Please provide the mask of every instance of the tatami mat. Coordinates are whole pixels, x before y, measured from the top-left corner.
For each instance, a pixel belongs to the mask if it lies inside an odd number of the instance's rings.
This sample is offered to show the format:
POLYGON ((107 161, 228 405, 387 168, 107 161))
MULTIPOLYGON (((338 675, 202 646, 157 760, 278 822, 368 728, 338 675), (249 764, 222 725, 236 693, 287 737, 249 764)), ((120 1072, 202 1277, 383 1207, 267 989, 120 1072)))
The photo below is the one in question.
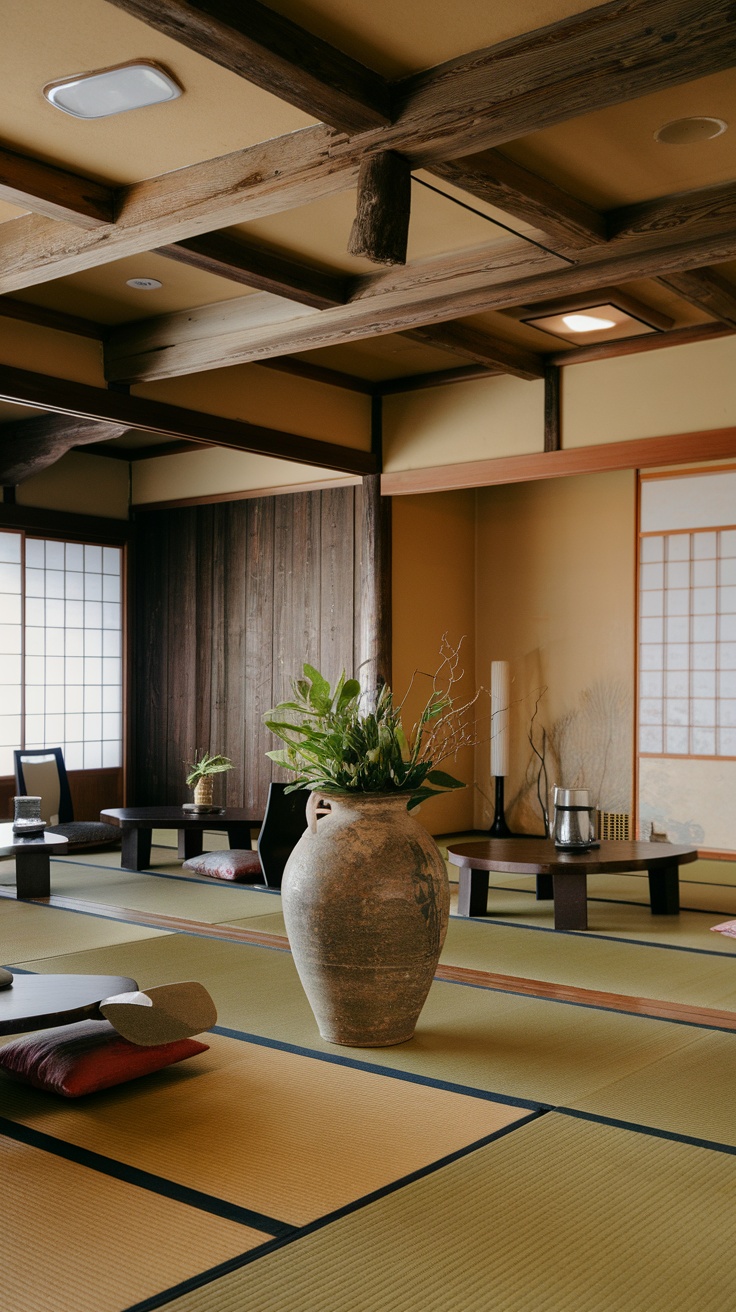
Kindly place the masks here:
POLYGON ((0 1076, 0 1114, 97 1153, 293 1225, 301 1225, 387 1185, 530 1114, 527 1109, 434 1088, 213 1034, 206 1037, 211 1049, 182 1067, 74 1104, 16 1085, 0 1076))
POLYGON ((433 984, 412 1042, 394 1047, 368 1050, 339 1047, 322 1041, 289 953, 210 939, 172 934, 166 938, 47 960, 34 967, 50 973, 58 970, 131 975, 141 987, 191 978, 201 981, 215 998, 220 1025, 306 1048, 499 1094, 552 1103, 567 1103, 694 1041, 700 1031, 690 1027, 437 981, 433 984))
POLYGON ((247 1227, 206 1213, 0 1135, 0 1170, 2 1174, 4 1219, 0 1232, 3 1307, 21 1312, 118 1312, 168 1286, 269 1241, 268 1236, 247 1227))
POLYGON ((418 1312, 654 1312, 729 1312, 736 1307, 731 1255, 736 1213, 732 1158, 716 1152, 551 1114, 371 1205, 166 1304, 174 1312, 418 1312))
POLYGON ((159 937, 167 931, 142 925, 123 923, 91 915, 84 915, 49 907, 37 907, 25 902, 3 897, 0 901, 0 962, 7 965, 23 963, 32 969, 34 962, 53 955, 91 951, 107 945, 119 944, 159 937))

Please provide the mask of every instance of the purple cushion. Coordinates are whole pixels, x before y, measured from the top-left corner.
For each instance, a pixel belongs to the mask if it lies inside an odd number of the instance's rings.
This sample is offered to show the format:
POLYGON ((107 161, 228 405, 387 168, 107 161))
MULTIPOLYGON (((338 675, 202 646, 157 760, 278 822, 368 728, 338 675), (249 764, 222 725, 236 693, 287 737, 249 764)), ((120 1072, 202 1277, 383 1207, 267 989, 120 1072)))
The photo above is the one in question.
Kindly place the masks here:
POLYGON ((235 849, 207 853, 183 861, 183 868, 197 874, 235 882, 262 882, 263 878, 259 857, 256 851, 235 849))
POLYGON ((69 1098, 75 1098, 135 1079, 208 1050, 208 1045, 191 1038, 156 1046, 141 1047, 121 1037, 108 1021, 83 1021, 53 1029, 39 1031, 12 1041, 0 1049, 0 1069, 14 1079, 69 1098))

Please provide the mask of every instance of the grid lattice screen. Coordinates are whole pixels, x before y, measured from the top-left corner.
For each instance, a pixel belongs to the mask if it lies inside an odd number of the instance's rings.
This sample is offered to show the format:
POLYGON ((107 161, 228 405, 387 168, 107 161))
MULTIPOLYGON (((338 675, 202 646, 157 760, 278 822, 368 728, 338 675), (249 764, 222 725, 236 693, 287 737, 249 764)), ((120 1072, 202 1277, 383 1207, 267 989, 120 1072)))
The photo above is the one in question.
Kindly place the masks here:
POLYGON ((736 757, 736 529, 726 528, 643 535, 640 556, 639 683, 639 747, 641 754, 736 757))

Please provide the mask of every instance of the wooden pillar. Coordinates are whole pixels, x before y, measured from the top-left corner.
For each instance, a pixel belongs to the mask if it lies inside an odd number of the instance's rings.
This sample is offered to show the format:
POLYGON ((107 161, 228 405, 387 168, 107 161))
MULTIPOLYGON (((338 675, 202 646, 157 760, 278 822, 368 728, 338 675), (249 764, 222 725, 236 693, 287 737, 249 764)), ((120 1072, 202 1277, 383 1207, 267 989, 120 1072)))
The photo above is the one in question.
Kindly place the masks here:
POLYGON ((555 451, 561 449, 560 389, 560 367, 553 365, 546 365, 544 373, 544 451, 555 451))
POLYGON ((411 196, 411 170, 407 161, 393 152, 388 151, 368 157, 361 165, 359 173, 357 211, 348 242, 348 252, 353 255, 364 256, 377 264, 402 265, 406 262, 411 196))
MULTIPOLYGON (((380 473, 364 476, 362 481, 361 582, 359 681, 364 692, 371 694, 384 683, 391 683, 392 641, 391 536, 391 498, 383 497, 380 490, 380 473)), ((372 399, 372 438, 374 450, 380 451, 382 398, 375 395, 372 399)))

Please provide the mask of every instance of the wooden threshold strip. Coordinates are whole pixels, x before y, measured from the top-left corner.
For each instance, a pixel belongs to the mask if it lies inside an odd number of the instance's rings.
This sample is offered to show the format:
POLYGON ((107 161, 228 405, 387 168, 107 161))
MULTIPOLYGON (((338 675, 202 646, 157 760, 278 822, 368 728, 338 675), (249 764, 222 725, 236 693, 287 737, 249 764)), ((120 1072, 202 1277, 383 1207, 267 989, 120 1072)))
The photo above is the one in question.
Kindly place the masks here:
MULTIPOLYGON (((532 997, 688 1024, 736 1031, 736 1012, 696 1006, 676 1002, 609 993, 551 982, 493 973, 460 966, 439 965, 435 975, 436 980, 532 997)), ((52 895, 48 898, 28 899, 33 903, 100 915, 115 919, 173 931, 286 951, 290 951, 287 935, 276 934, 219 923, 213 924, 152 912, 142 912, 135 909, 52 895)), ((0 889, 0 896, 14 897, 14 889, 0 889)))

